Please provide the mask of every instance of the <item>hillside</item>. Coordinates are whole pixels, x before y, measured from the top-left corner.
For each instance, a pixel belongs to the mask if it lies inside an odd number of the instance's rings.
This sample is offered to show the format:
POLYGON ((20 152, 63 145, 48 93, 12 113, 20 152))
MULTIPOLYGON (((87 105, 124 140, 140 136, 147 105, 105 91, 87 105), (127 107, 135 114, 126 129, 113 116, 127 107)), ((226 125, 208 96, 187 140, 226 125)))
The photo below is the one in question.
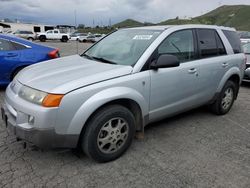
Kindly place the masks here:
POLYGON ((143 26, 144 24, 138 21, 131 19, 127 19, 123 21, 113 25, 114 28, 119 28, 134 27, 143 26))
MULTIPOLYGON (((189 20, 181 19, 170 19, 159 23, 156 25, 170 25, 189 24, 201 24, 220 25, 225 26, 234 27, 238 30, 250 31, 250 5, 226 5, 218 8, 201 16, 195 17, 189 20)), ((113 25, 113 27, 130 27, 143 26, 144 24, 135 20, 129 19, 126 20, 117 24, 113 25)), ((150 23, 146 25, 154 25, 150 23)))

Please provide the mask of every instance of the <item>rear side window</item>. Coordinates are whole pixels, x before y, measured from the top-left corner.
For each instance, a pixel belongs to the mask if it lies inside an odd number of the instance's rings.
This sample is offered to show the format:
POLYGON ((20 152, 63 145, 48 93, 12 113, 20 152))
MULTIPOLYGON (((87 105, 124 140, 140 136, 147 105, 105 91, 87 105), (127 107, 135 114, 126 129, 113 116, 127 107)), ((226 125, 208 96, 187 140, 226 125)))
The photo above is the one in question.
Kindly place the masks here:
MULTIPOLYGON (((198 44, 200 49, 200 54, 201 58, 213 57, 219 55, 219 51, 217 45, 216 34, 217 34, 215 30, 211 29, 197 29, 198 40, 198 44)), ((223 44, 222 47, 223 49, 223 44)))
POLYGON ((239 35, 235 32, 234 31, 222 30, 224 34, 228 40, 232 47, 235 54, 238 53, 242 53, 242 49, 239 35))
POLYGON ((14 48, 14 50, 22 50, 28 48, 25 46, 14 42, 10 42, 11 44, 14 48))
POLYGON ((13 46, 12 46, 10 41, 6 40, 0 39, 0 51, 8 51, 15 50, 13 46))
POLYGON ((216 42, 217 43, 218 55, 223 55, 227 54, 227 53, 224 46, 222 41, 217 32, 215 32, 216 42))

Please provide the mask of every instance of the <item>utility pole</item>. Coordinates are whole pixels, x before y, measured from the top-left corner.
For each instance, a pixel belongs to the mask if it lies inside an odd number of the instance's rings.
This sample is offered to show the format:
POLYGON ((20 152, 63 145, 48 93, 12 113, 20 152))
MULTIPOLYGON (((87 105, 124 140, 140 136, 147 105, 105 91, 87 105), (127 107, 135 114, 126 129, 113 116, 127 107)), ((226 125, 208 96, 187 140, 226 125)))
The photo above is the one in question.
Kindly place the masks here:
MULTIPOLYGON (((75 27, 77 30, 77 21, 76 14, 76 10, 74 10, 75 23, 75 27)), ((79 41, 76 40, 76 44, 77 54, 79 54, 79 47, 78 44, 79 46, 79 41)))

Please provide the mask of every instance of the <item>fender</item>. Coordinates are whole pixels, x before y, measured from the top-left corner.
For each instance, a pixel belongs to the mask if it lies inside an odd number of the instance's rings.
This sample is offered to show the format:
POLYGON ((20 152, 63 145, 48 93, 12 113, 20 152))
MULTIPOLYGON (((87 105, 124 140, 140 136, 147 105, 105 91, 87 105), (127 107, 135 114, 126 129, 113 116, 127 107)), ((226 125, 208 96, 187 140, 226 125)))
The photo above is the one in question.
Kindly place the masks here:
POLYGON ((219 84, 217 88, 216 93, 219 93, 220 92, 227 81, 232 75, 238 75, 241 81, 242 76, 241 78, 241 73, 240 69, 236 67, 233 67, 229 69, 224 75, 219 84))
POLYGON ((129 99, 135 101, 140 106, 143 119, 146 115, 147 115, 149 111, 147 102, 145 100, 143 96, 137 91, 133 89, 125 87, 115 87, 113 88, 109 88, 101 91, 97 93, 84 102, 75 114, 67 130, 67 134, 79 134, 86 123, 86 122, 91 115, 99 108, 105 104, 112 101, 120 99, 129 99))

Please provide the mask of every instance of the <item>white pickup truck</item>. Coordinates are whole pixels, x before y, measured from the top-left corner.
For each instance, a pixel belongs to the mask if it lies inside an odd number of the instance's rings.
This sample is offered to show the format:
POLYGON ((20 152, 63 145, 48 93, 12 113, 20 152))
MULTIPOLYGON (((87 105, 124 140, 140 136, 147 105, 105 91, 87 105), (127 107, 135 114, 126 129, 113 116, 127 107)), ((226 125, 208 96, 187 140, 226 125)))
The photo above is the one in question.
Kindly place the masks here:
POLYGON ((60 30, 56 29, 54 30, 49 30, 44 33, 39 33, 38 32, 37 37, 41 42, 45 42, 47 40, 60 40, 62 42, 66 42, 70 39, 70 35, 66 33, 61 33, 60 30))

